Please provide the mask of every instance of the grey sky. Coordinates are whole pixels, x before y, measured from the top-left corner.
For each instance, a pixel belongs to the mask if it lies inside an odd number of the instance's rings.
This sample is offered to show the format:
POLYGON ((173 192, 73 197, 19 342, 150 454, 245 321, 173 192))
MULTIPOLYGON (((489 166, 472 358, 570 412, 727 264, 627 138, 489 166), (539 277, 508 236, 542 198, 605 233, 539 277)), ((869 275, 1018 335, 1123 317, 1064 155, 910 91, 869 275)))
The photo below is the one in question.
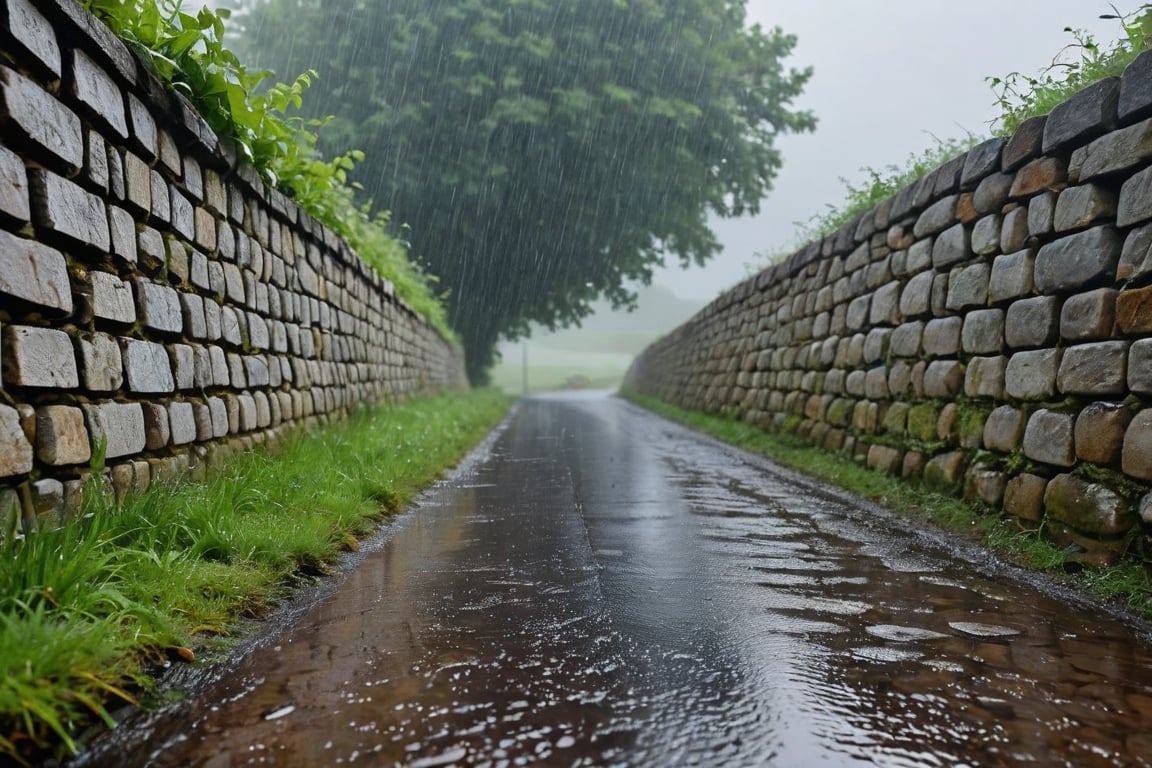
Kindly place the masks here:
MULTIPOLYGON (((807 1, 748 0, 749 18, 766 26, 778 26, 799 37, 792 63, 816 69, 800 105, 813 110, 821 121, 815 133, 781 140, 785 166, 758 218, 714 222, 726 250, 704 268, 661 270, 654 279, 684 297, 711 298, 741 279, 758 252, 770 252, 791 241, 794 221, 805 220, 829 203, 839 203, 844 197, 840 176, 857 181, 864 176, 859 169, 898 163, 933 143, 929 133, 944 138, 984 132, 996 113, 985 77, 1017 71, 1034 74, 1073 38, 1062 30, 1067 26, 1092 30, 1100 41, 1113 41, 1120 33, 1118 22, 1098 19, 1112 9, 1102 0, 967 0, 962 3, 938 0, 811 0, 807 1)), ((1137 0, 1122 0, 1116 7, 1126 12, 1141 5, 1137 0)))

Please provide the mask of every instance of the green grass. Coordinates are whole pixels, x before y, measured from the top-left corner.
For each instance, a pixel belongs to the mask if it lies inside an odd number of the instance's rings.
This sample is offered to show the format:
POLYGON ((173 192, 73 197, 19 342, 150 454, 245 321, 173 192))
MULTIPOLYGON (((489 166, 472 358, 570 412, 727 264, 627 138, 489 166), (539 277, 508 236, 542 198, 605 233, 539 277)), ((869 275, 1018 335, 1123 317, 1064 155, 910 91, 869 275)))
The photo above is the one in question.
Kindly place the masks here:
POLYGON ((160 484, 115 506, 106 494, 93 492, 82 516, 64 526, 0 542, 0 753, 26 762, 75 752, 77 735, 98 720, 108 721, 109 699, 131 701, 151 688, 147 667, 214 645, 249 618, 263 616, 293 585, 327 571, 341 551, 356 548, 356 537, 370 533, 383 518, 402 509, 412 497, 479 441, 507 411, 509 399, 492 390, 446 395, 360 411, 347 421, 290 440, 278 454, 257 451, 234 458, 221 473, 205 483, 160 484))
POLYGON ((1045 539, 1040 530, 1024 527, 1015 519, 930 489, 919 482, 904 480, 867 467, 844 454, 822 450, 793 435, 768 432, 731 418, 689 411, 634 393, 621 393, 632 402, 659 415, 736 446, 768 457, 776 462, 880 504, 909 520, 929 521, 947 531, 972 538, 1010 561, 1046 573, 1108 603, 1123 607, 1144 618, 1152 618, 1152 577, 1134 557, 1104 569, 1084 568, 1068 559, 1069 552, 1045 539))

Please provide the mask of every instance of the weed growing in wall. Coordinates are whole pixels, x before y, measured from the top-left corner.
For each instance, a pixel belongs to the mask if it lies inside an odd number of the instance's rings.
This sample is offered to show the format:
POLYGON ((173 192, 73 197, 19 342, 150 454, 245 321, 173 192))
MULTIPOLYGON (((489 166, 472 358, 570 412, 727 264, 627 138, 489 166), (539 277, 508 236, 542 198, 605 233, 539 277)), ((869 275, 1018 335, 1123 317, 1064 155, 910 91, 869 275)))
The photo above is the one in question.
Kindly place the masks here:
POLYGON ((346 239, 360 257, 395 285, 397 293, 448 337, 452 336, 443 306, 433 294, 434 279, 409 260, 406 245, 387 234, 387 213, 372 216, 369 205, 357 205, 347 174, 364 155, 356 149, 327 161, 317 153, 317 131, 325 121, 310 120, 290 113, 301 108, 304 93, 318 76, 313 70, 302 74, 290 84, 263 85, 274 73, 249 70, 223 43, 228 10, 204 8, 194 15, 183 10, 181 0, 82 0, 82 5, 103 21, 149 66, 162 82, 187 97, 216 133, 232 142, 240 156, 257 169, 267 184, 288 194, 306 211, 346 239))
POLYGON ((993 123, 993 131, 998 135, 1008 136, 1023 122, 1031 117, 1048 113, 1057 105, 1082 89, 1102 79, 1121 75, 1125 67, 1139 54, 1152 44, 1152 4, 1145 4, 1129 14, 1112 13, 1101 17, 1117 19, 1120 23, 1121 35, 1110 47, 1102 46, 1090 33, 1070 27, 1064 29, 1074 38, 1039 75, 1031 76, 1016 72, 1000 77, 986 78, 995 94, 1001 113, 993 123))

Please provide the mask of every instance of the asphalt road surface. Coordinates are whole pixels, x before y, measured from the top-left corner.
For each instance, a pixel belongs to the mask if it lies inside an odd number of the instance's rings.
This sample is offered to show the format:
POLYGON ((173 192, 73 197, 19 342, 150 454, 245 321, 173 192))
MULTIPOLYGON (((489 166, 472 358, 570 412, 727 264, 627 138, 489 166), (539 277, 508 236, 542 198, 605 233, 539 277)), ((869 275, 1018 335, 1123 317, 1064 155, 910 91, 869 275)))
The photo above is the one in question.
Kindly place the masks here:
POLYGON ((1146 636, 1053 590, 1034 586, 970 548, 921 534, 873 507, 659 419, 607 394, 579 393, 526 399, 493 437, 364 552, 336 586, 278 620, 255 648, 203 691, 157 716, 139 718, 93 750, 85 764, 126 766, 367 765, 837 766, 1152 765, 1152 656, 1146 636))

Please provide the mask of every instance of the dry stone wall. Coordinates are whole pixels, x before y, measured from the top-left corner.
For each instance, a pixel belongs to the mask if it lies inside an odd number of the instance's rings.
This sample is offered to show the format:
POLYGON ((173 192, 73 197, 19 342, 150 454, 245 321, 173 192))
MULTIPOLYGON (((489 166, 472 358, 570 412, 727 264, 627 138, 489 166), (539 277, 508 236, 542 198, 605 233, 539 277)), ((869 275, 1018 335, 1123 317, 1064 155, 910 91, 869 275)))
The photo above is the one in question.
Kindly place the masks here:
POLYGON ((1028 120, 1008 139, 991 139, 938 168, 840 229, 725 293, 686 324, 647 349, 634 363, 624 386, 689 409, 730 414, 764 428, 794 432, 829 449, 845 451, 878 469, 946 487, 1043 529, 1090 561, 1110 561, 1152 531, 1152 212, 1152 54, 1143 54, 1119 77, 1095 84, 1044 116, 1028 120))
POLYGON ((465 384, 461 354, 418 315, 341 240, 278 192, 266 193, 260 180, 182 99, 163 89, 113 34, 71 0, 2 0, 0 39, 0 422, 0 516, 29 524, 76 512, 94 447, 102 444, 117 493, 204 468, 236 451, 342 416, 354 405, 465 384))

